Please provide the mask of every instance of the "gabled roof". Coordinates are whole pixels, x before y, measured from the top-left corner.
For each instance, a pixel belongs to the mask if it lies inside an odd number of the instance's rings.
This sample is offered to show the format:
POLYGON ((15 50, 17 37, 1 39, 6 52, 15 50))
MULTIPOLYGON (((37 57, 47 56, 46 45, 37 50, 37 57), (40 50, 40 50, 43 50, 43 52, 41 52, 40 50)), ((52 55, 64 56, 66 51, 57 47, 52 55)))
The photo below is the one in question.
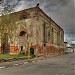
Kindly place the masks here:
POLYGON ((50 17, 46 14, 44 13, 46 12, 42 12, 44 11, 40 8, 36 6, 37 7, 33 7, 26 9, 16 12, 10 14, 10 15, 15 14, 19 14, 29 10, 31 11, 32 10, 36 10, 38 13, 41 12, 47 19, 48 17, 49 23, 51 20, 54 24, 55 22, 55 26, 56 25, 63 30, 58 24, 51 19, 51 17, 50 17), (38 11, 39 11, 39 12, 38 12, 38 11))

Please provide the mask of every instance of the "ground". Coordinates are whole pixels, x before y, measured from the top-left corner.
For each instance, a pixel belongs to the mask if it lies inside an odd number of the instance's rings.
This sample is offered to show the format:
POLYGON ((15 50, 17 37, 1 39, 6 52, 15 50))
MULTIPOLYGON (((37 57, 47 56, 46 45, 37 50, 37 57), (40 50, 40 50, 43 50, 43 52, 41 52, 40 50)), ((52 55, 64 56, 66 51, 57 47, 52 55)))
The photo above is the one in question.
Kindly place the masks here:
MULTIPOLYGON (((8 62, 4 65, 7 65, 7 67, 2 68, 0 67, 0 71, 0 75, 75 75, 75 67, 74 69, 75 65, 75 53, 71 53, 67 54, 55 57, 50 58, 46 58, 46 57, 42 59, 44 60, 39 60, 36 62, 33 61, 32 63, 26 63, 26 61, 24 60, 20 61, 8 62), (19 63, 23 63, 20 65, 15 64, 17 63, 18 62, 19 63), (14 63, 15 65, 16 66, 12 66, 14 63)), ((3 67, 3 64, 4 63, 0 63, 0 65, 1 67, 1 64, 2 64, 3 67)))

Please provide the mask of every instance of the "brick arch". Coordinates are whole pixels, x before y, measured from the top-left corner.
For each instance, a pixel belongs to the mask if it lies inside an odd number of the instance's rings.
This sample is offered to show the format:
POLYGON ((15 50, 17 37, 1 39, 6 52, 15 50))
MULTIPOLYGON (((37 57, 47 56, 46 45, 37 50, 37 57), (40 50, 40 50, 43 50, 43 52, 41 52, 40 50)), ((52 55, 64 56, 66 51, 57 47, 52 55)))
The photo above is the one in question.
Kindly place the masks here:
POLYGON ((27 29, 23 27, 21 27, 21 29, 17 32, 17 36, 21 36, 20 35, 22 32, 24 36, 25 33, 25 35, 29 34, 27 33, 27 29))
POLYGON ((25 36, 26 34, 26 32, 25 31, 21 31, 19 34, 19 36, 25 36))
POLYGON ((19 44, 19 49, 20 51, 24 51, 25 53, 27 41, 27 37, 28 33, 27 34, 27 29, 23 28, 22 27, 18 34, 19 44))

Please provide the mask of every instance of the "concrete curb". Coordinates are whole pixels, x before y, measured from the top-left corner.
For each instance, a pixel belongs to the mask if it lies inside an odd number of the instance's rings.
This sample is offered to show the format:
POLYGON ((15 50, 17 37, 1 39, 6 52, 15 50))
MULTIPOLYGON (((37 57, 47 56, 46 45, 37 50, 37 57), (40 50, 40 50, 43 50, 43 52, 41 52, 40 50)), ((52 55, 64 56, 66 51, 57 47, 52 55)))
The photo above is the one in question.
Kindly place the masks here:
MULTIPOLYGON (((28 59, 28 57, 20 57, 18 58, 10 58, 0 59, 0 63, 4 62, 8 62, 15 61, 28 59)), ((31 56, 30 59, 32 58, 31 56)))

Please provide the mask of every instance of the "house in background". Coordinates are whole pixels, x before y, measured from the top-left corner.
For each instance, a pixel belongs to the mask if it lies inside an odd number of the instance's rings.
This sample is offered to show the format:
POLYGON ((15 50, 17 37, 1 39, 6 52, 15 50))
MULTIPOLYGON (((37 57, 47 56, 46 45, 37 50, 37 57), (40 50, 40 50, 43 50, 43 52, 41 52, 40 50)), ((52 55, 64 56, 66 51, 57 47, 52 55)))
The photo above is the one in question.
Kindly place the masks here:
POLYGON ((64 42, 64 52, 74 52, 75 50, 75 43, 72 43, 75 41, 70 41, 72 42, 64 42))
MULTIPOLYGON (((10 29, 4 27, 4 30, 6 30, 1 33, 0 34, 0 53, 2 53, 17 54, 21 52, 21 51, 26 52, 28 47, 29 45, 29 47, 33 47, 35 51, 36 47, 38 51, 38 55, 42 55, 44 51, 43 50, 44 44, 47 50, 45 51, 49 54, 55 54, 53 53, 59 54, 64 52, 64 32, 62 28, 57 24, 49 17, 38 7, 33 7, 31 8, 16 12, 10 14, 10 19, 11 17, 13 21, 14 18, 12 18, 12 15, 15 15, 15 24, 14 26, 16 26, 16 30, 15 27, 14 28, 13 30, 13 26, 10 25, 10 27, 12 31, 9 32, 10 29), (1 36, 3 35, 4 37, 1 36)), ((2 18, 1 16, 0 20, 2 18)), ((1 26, 0 29, 1 31, 1 26)))

